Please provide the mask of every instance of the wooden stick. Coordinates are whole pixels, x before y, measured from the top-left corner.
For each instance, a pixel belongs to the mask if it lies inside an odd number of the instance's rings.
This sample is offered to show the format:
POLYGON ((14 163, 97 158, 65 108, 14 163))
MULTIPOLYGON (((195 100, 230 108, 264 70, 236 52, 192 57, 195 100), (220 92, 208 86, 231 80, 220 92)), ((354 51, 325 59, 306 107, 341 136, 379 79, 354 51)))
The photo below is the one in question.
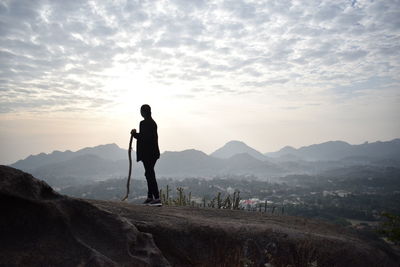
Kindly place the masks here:
POLYGON ((132 148, 133 134, 131 134, 130 139, 128 151, 129 163, 129 170, 127 184, 127 191, 125 197, 120 201, 124 201, 127 200, 129 193, 130 183, 132 167, 132 158, 131 154, 132 148))

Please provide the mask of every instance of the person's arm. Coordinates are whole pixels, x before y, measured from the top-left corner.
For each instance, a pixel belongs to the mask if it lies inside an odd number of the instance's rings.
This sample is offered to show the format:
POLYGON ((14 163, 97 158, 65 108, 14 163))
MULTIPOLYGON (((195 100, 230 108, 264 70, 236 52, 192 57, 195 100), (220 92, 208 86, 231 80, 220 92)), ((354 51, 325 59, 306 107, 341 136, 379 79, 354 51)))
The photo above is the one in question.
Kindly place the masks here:
POLYGON ((137 129, 133 129, 132 128, 131 133, 135 139, 139 139, 141 136, 142 130, 143 132, 142 126, 142 122, 140 122, 139 129, 139 133, 135 130, 137 129))

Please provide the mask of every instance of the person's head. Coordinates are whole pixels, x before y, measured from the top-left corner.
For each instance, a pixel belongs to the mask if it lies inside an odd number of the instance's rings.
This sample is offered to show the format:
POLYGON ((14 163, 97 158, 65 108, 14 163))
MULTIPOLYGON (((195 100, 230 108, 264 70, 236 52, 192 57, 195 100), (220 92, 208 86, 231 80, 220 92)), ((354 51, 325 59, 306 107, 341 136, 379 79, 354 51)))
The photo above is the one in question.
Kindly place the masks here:
POLYGON ((141 114, 144 118, 150 118, 151 116, 151 107, 147 104, 143 104, 145 105, 142 105, 140 110, 141 114))

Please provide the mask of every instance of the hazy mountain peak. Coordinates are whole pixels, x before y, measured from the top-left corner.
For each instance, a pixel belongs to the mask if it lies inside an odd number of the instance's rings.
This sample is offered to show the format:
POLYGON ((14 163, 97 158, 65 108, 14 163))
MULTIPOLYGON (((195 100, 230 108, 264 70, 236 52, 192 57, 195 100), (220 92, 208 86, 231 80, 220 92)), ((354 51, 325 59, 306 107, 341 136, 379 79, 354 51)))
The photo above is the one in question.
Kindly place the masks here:
POLYGON ((372 158, 392 158, 396 159, 400 157, 400 139, 395 139, 391 141, 379 141, 371 143, 367 142, 359 145, 352 145, 343 141, 328 141, 323 143, 300 147, 299 149, 285 147, 276 152, 269 153, 265 154, 272 157, 281 157, 290 154, 305 160, 339 160, 350 157, 360 157, 360 156, 372 158))
POLYGON ((193 149, 185 149, 187 150, 179 151, 164 151, 166 152, 162 153, 161 158, 164 155, 169 155, 167 156, 174 155, 191 156, 206 156, 208 155, 199 150, 193 149))
POLYGON ((400 144, 400 139, 398 138, 394 139, 390 142, 392 142, 396 144, 400 144))
POLYGON ((91 150, 95 151, 102 150, 121 149, 120 148, 117 144, 113 143, 109 144, 98 145, 93 147, 88 147, 81 149, 75 152, 77 152, 91 150))
POLYGON ((224 145, 239 145, 248 146, 242 141, 236 140, 232 140, 228 142, 224 145))
POLYGON ((291 146, 287 146, 283 147, 280 151, 282 152, 289 153, 297 150, 293 147, 291 146))
POLYGON ((17 161, 17 162, 11 165, 12 166, 26 171, 35 169, 45 165, 63 162, 67 161, 75 157, 86 155, 95 155, 100 158, 107 160, 115 161, 128 158, 127 151, 121 148, 114 143, 110 144, 100 145, 93 147, 87 147, 79 150, 75 152, 71 152, 70 150, 62 151, 55 150, 51 153, 47 154, 45 153, 41 153, 37 155, 29 155, 26 159, 17 161))
POLYGON ((330 141, 324 142, 320 144, 315 144, 310 146, 352 146, 348 143, 340 140, 335 140, 337 141, 330 141))
POLYGON ((227 142, 224 146, 218 149, 214 152, 209 155, 217 158, 221 158, 225 159, 230 158, 235 155, 238 154, 246 153, 257 159, 261 160, 265 160, 265 156, 263 154, 241 141, 236 140, 232 140, 232 141, 227 142))

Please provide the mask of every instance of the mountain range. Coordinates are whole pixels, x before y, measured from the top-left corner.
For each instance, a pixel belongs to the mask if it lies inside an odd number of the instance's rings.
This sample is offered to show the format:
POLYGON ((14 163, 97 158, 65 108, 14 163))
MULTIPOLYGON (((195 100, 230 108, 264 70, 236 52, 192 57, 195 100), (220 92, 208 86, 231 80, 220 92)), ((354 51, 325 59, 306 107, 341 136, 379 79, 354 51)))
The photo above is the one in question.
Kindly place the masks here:
POLYGON ((342 141, 333 141, 301 147, 297 149, 287 146, 276 152, 268 153, 264 155, 271 157, 296 157, 305 160, 319 161, 324 160, 339 160, 355 158, 385 159, 400 159, 400 139, 393 139, 395 140, 383 142, 379 141, 372 143, 365 142, 365 143, 358 145, 352 145, 342 141))
MULTIPOLYGON (((340 141, 333 141, 302 147, 298 149, 287 146, 278 151, 264 154, 240 141, 230 141, 209 155, 201 151, 193 149, 175 152, 167 151, 162 154, 156 166, 157 177, 172 177, 176 178, 191 177, 212 177, 218 175, 255 175, 261 178, 277 177, 290 174, 311 174, 345 166, 373 164, 377 165, 400 166, 400 138, 385 142, 366 143, 359 145, 353 145, 340 141)), ((69 151, 55 151, 49 154, 41 153, 37 155, 32 155, 11 165, 13 167, 33 174, 45 180, 53 186, 68 186, 71 182, 78 183, 84 183, 92 181, 118 177, 126 177, 128 170, 127 150, 121 148, 114 144, 107 144, 94 147, 84 148, 75 152, 69 151)), ((131 151, 134 163, 133 177, 143 177, 144 170, 141 164, 135 163, 135 152, 131 151)))

